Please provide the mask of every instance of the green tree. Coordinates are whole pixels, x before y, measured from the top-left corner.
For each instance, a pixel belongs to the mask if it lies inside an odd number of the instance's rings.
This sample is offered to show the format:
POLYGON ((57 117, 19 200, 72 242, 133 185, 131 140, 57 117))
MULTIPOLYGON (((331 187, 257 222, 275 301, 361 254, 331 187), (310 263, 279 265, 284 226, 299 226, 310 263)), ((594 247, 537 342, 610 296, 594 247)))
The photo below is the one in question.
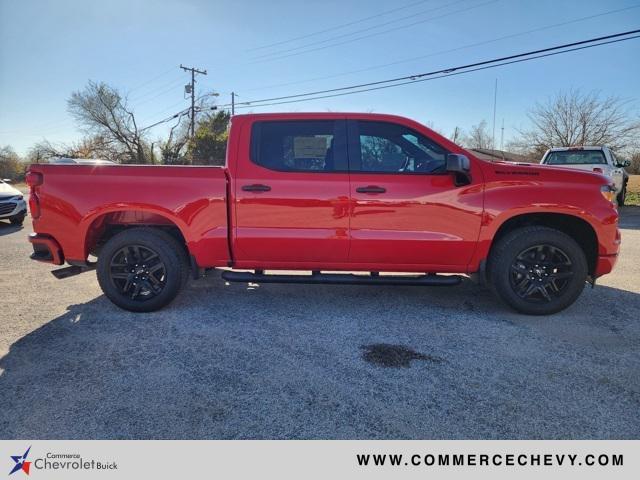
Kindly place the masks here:
POLYGON ((225 160, 229 121, 231 117, 230 113, 226 111, 218 111, 214 114, 208 114, 199 120, 196 125, 195 136, 188 143, 188 154, 192 164, 209 165, 224 165, 225 160))
POLYGON ((24 179, 24 176, 26 164, 22 162, 20 158, 14 150, 9 146, 0 147, 0 178, 7 178, 15 181, 24 179))

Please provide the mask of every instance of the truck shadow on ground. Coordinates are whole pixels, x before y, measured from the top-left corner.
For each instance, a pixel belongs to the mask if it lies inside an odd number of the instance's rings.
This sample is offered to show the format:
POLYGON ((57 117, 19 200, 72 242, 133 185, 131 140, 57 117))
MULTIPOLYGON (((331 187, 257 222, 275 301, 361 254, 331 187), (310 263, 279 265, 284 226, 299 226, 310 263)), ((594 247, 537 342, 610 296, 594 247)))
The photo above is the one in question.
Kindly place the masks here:
POLYGON ((120 311, 102 296, 81 305, 71 305, 66 312, 15 342, 0 362, 0 429, 3 438, 534 438, 630 438, 640 432, 637 360, 627 358, 640 346, 637 321, 640 311, 640 294, 606 287, 585 293, 577 305, 554 317, 525 317, 506 310, 485 291, 467 282, 453 289, 426 289, 406 287, 269 286, 224 285, 217 275, 194 284, 170 308, 146 315, 120 311), (400 346, 401 368, 366 361, 365 355, 379 355, 380 346, 400 346))

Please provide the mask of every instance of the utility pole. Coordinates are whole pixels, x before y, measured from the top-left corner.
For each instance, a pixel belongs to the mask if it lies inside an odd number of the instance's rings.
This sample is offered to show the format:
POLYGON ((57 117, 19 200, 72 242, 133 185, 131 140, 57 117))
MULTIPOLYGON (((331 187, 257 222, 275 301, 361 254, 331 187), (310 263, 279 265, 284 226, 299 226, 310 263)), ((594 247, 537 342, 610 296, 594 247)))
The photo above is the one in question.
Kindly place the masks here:
POLYGON ((497 96, 498 81, 496 77, 495 81, 494 96, 493 121, 493 125, 492 144, 492 149, 496 149, 495 140, 495 136, 496 118, 497 96))
POLYGON ((500 148, 502 156, 503 161, 504 159, 504 142, 503 144, 504 138, 504 117, 502 120, 501 137, 501 141, 500 148))
POLYGON ((233 116, 235 113, 235 96, 236 96, 235 92, 231 92, 231 115, 233 116))
POLYGON ((191 111, 190 134, 192 138, 194 136, 195 126, 195 73, 200 74, 207 75, 207 70, 200 70, 194 67, 186 67, 180 64, 180 68, 186 71, 191 71, 191 81, 190 85, 185 86, 185 91, 191 94, 191 111))

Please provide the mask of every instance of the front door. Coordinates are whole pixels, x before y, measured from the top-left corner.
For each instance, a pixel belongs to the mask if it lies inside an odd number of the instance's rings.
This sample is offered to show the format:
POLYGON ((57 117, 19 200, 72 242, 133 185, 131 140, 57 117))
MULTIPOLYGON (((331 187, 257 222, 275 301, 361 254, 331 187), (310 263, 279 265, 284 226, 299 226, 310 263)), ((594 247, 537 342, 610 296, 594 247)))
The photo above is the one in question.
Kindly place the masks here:
POLYGON ((349 155, 351 174, 350 191, 352 202, 350 264, 383 264, 387 270, 428 271, 427 266, 436 272, 439 267, 455 267, 453 271, 463 271, 473 254, 479 233, 482 210, 482 191, 480 178, 473 178, 470 185, 456 186, 454 176, 445 171, 447 151, 423 133, 398 124, 387 122, 350 120, 348 124, 349 138, 349 155))
POLYGON ((349 179, 346 146, 346 124, 344 120, 297 120, 293 121, 255 121, 251 127, 251 147, 238 160, 240 164, 235 177, 235 260, 240 268, 244 262, 252 266, 291 268, 312 267, 317 262, 319 266, 347 262, 349 246, 349 179))

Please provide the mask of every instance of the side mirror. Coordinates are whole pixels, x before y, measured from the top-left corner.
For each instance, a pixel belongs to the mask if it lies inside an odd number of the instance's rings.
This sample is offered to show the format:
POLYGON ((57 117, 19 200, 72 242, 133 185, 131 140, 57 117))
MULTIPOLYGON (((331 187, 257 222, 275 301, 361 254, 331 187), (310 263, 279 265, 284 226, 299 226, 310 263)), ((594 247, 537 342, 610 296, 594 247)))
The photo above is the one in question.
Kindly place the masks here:
POLYGON ((458 154, 448 154, 446 160, 446 171, 455 174, 455 185, 458 186, 466 185, 471 182, 470 167, 470 159, 464 155, 458 154))

